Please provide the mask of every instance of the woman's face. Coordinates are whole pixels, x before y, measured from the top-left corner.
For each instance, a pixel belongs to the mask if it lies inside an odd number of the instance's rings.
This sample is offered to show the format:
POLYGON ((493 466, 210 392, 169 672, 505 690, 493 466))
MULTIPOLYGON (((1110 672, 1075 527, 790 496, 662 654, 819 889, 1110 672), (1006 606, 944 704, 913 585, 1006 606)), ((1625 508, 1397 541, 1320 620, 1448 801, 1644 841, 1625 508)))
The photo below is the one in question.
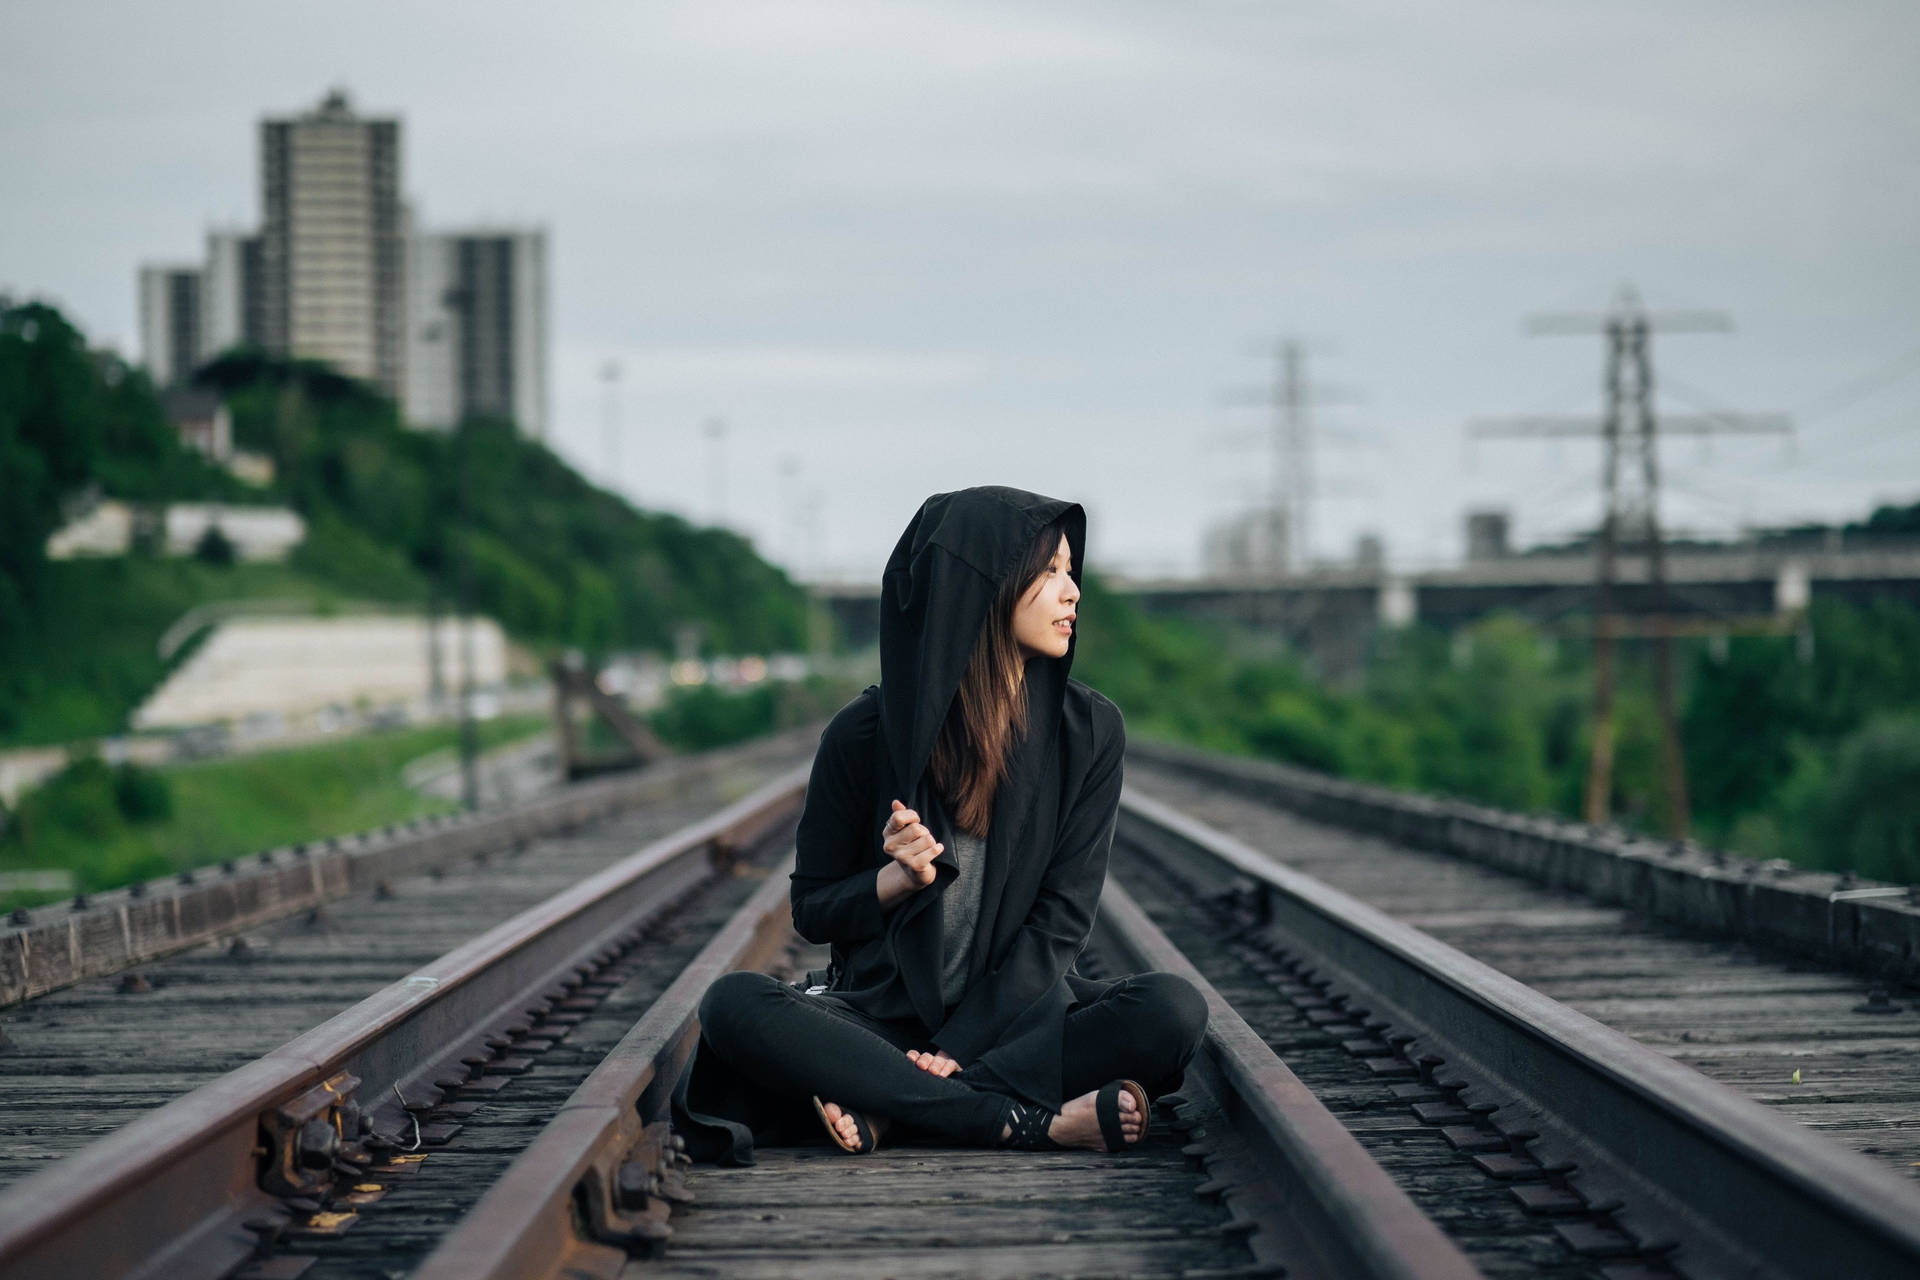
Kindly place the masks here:
POLYGON ((1015 639, 1026 657, 1061 657, 1066 654, 1073 632, 1076 605, 1080 592, 1071 575, 1071 554, 1067 538, 1063 533, 1049 565, 1028 587, 1015 606, 1012 627, 1015 639))

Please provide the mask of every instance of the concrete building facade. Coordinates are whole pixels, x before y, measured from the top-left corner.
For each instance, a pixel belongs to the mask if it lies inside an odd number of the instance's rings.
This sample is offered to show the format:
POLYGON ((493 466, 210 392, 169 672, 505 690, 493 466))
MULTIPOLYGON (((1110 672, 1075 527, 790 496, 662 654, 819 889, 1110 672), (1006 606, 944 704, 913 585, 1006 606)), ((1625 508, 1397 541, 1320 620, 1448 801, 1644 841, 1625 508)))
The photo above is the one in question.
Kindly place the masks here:
POLYGON ((401 195, 400 122, 357 115, 344 92, 335 90, 308 113, 259 121, 261 228, 210 230, 202 266, 142 266, 139 277, 142 356, 162 387, 178 384, 198 365, 239 344, 329 363, 342 373, 371 382, 400 402, 406 419, 418 426, 445 430, 474 415, 508 419, 533 438, 544 438, 549 416, 547 234, 542 228, 492 227, 416 233, 401 195))
POLYGON ((259 259, 262 336, 268 350, 330 362, 343 373, 371 381, 396 398, 403 390, 405 269, 400 183, 399 121, 356 116, 344 92, 335 90, 313 111, 294 118, 260 122, 260 171, 263 215, 259 259))
POLYGON ((156 385, 165 388, 188 379, 200 360, 203 342, 202 276, 198 269, 189 265, 148 265, 141 268, 138 276, 140 332, 144 360, 156 385))
POLYGON ((406 416, 415 425, 446 429, 473 415, 508 418, 530 437, 544 438, 547 415, 547 285, 545 232, 537 229, 481 229, 413 235, 410 241, 406 416))
POLYGON ((202 273, 202 361, 209 359, 237 345, 264 346, 260 270, 260 237, 255 233, 233 230, 213 230, 207 236, 205 264, 202 273))

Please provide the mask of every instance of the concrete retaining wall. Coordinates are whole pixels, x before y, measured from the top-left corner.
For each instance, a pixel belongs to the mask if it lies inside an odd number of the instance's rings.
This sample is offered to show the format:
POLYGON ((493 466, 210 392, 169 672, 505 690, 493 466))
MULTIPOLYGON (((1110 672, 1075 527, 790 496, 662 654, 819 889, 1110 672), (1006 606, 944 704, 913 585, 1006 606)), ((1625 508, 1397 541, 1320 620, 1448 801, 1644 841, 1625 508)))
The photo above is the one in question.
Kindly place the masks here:
POLYGON ((1277 804, 1312 820, 1464 858, 1692 930, 1789 950, 1889 979, 1920 983, 1920 891, 1828 872, 1816 872, 1558 819, 1538 818, 1339 779, 1300 768, 1158 744, 1134 743, 1128 754, 1152 766, 1179 772, 1277 804))

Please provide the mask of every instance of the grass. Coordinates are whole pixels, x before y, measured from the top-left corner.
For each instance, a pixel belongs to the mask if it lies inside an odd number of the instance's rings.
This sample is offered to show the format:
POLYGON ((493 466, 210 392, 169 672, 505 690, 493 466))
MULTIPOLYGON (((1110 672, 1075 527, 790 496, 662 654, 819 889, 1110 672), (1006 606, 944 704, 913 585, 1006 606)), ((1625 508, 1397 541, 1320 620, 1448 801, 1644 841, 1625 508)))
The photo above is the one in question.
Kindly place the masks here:
MULTIPOLYGON (((0 869, 60 868, 74 871, 81 891, 94 891, 209 864, 279 845, 349 833, 450 810, 457 805, 410 790, 401 783, 402 767, 419 756, 456 745, 455 725, 377 731, 338 741, 253 755, 170 766, 159 771, 171 812, 145 820, 127 820, 116 801, 112 772, 101 768, 72 770, 22 798, 12 828, 0 843, 0 869)), ((478 725, 482 749, 527 738, 549 727, 544 716, 504 716, 478 725)), ((57 895, 15 894, 0 907, 31 905, 57 895)))
POLYGON ((245 599, 286 598, 343 604, 341 593, 312 576, 282 565, 246 563, 217 568, 189 558, 122 557, 57 562, 46 566, 49 607, 38 609, 31 633, 6 638, 0 650, 14 667, 0 683, 0 748, 60 743, 123 733, 134 710, 169 672, 156 651, 160 637, 184 612, 203 603, 245 599))

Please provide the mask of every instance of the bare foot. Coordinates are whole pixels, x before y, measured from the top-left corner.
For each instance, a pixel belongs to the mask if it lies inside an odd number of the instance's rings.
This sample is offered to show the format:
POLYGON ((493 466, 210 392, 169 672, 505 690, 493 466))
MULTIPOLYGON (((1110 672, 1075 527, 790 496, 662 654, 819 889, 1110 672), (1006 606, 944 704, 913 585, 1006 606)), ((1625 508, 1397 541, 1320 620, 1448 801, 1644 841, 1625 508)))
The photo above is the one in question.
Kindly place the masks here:
MULTIPOLYGON (((857 1121, 854 1116, 835 1103, 823 1101, 822 1109, 827 1121, 843 1138, 847 1146, 857 1151, 863 1150, 857 1121)), ((869 1115, 864 1118, 876 1144, 884 1135, 890 1123, 885 1117, 869 1115)))
MULTIPOLYGON (((1099 1125, 1096 1103, 1097 1091, 1091 1091, 1066 1103, 1049 1127, 1048 1134, 1053 1141, 1063 1146, 1103 1152, 1108 1151, 1099 1125)), ((1122 1090, 1117 1100, 1120 1116, 1120 1124, 1125 1143, 1130 1146, 1139 1141, 1145 1129, 1145 1119, 1131 1091, 1122 1090)), ((1011 1130, 1003 1130, 1003 1136, 1011 1130)))

